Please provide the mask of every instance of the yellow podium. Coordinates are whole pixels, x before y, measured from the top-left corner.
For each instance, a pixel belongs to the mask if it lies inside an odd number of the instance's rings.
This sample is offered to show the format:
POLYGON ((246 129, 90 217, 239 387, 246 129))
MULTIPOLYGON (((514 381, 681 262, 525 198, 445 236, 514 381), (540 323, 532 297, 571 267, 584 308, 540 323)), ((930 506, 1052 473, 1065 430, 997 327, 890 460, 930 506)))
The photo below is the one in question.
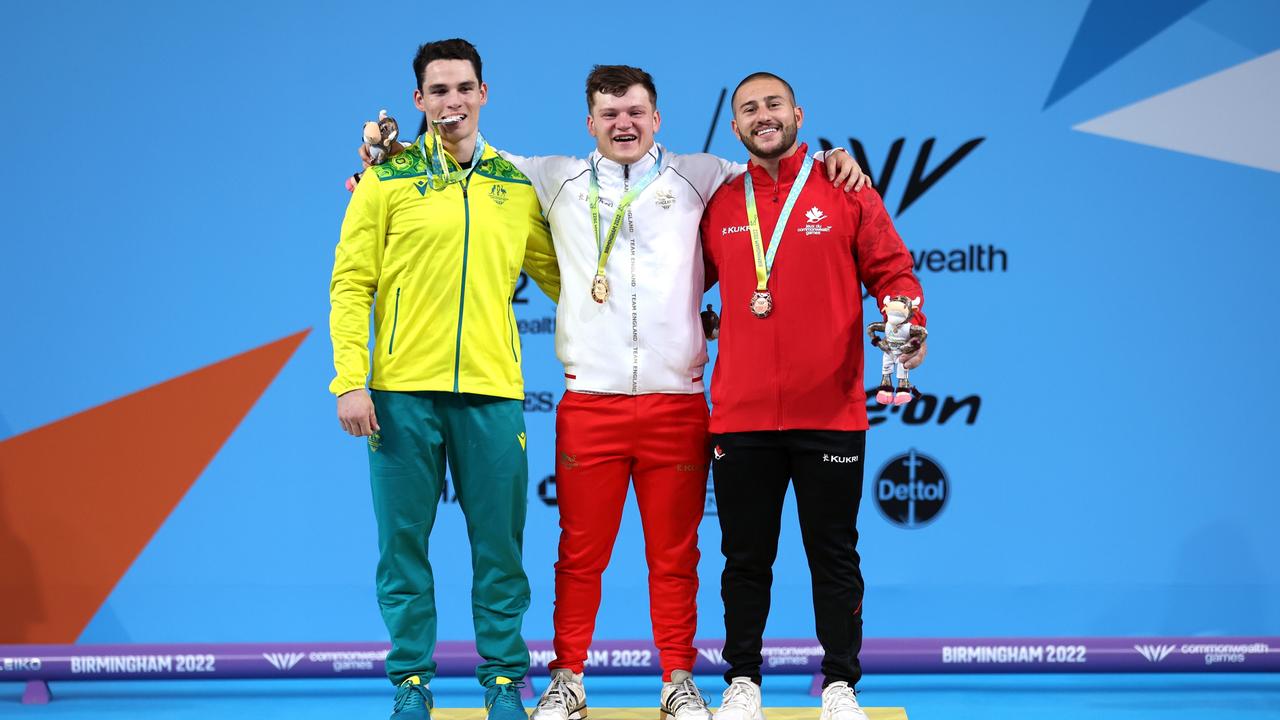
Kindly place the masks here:
MULTIPOLYGON (((589 706, 589 720, 660 720, 658 708, 613 708, 589 706)), ((816 707, 801 707, 775 708, 765 707, 766 720, 818 720, 820 709, 816 707)), ((435 708, 432 712, 432 720, 485 720, 486 714, 482 709, 435 708)), ((907 720, 906 709, 890 707, 871 708, 862 708, 870 720, 907 720)))

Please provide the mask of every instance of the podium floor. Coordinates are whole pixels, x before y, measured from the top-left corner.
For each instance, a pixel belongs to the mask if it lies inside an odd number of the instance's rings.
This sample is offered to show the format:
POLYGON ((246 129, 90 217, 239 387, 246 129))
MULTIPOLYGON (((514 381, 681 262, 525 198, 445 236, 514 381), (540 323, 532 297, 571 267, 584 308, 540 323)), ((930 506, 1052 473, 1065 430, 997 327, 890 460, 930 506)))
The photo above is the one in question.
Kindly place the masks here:
MULTIPOLYGON (((658 710, 652 707, 638 708, 614 708, 589 706, 589 720, 660 720, 658 710)), ((765 720, 818 720, 820 710, 816 707, 783 707, 773 708, 765 707, 765 720)), ((485 720, 485 712, 480 709, 470 709, 438 708, 432 712, 432 720, 485 720)), ((878 708, 864 708, 869 720, 907 720, 907 715, 904 708, 882 707, 878 708)))
MULTIPOLYGON (((869 676, 860 681, 860 701, 873 708, 868 715, 876 720, 908 717, 914 720, 1280 720, 1280 674, 1135 675, 869 676)), ((116 681, 52 683, 53 703, 41 706, 20 704, 24 684, 0 678, 0 718, 7 720, 179 720, 386 720, 391 709, 394 690, 386 680, 373 678, 336 680, 116 681)), ((654 678, 593 678, 589 690, 593 720, 657 720, 658 683, 654 678), (614 712, 610 708, 640 708, 614 712)), ((808 695, 811 681, 807 676, 766 677, 764 701, 769 705, 768 720, 819 720, 818 698, 808 695)), ((473 678, 438 678, 431 683, 437 706, 436 720, 463 720, 445 708, 479 707, 483 693, 473 678)), ((723 685, 717 678, 699 678, 701 688, 715 706, 723 685)))

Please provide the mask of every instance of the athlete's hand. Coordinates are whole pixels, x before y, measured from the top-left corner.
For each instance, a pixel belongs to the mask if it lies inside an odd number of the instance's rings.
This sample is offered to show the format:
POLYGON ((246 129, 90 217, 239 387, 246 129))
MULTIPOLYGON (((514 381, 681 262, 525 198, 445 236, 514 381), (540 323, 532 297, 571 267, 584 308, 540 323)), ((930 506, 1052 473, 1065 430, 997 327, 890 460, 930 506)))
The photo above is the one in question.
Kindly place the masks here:
POLYGON ((337 398, 337 413, 342 428, 352 436, 368 436, 380 430, 376 417, 374 406, 368 392, 362 388, 347 392, 337 398))
POLYGON ((705 336, 707 340, 716 340, 719 335, 720 318, 709 303, 706 310, 701 313, 701 319, 703 326, 705 336))
POLYGON ((858 192, 869 184, 869 178, 862 170, 856 161, 846 152, 840 149, 836 149, 827 152, 825 160, 825 166, 827 177, 832 180, 833 187, 837 187, 843 183, 845 192, 853 191, 858 192))
MULTIPOLYGON (((369 151, 370 145, 366 143, 362 143, 359 148, 358 152, 362 165, 362 169, 366 170, 373 164, 371 156, 369 151)), ((397 141, 393 141, 390 154, 384 158, 383 163, 388 158, 399 154, 404 151, 406 146, 397 141)))
POLYGON ((900 356, 899 360, 907 370, 913 370, 922 364, 927 353, 927 339, 925 339, 915 351, 910 353, 905 353, 900 356))

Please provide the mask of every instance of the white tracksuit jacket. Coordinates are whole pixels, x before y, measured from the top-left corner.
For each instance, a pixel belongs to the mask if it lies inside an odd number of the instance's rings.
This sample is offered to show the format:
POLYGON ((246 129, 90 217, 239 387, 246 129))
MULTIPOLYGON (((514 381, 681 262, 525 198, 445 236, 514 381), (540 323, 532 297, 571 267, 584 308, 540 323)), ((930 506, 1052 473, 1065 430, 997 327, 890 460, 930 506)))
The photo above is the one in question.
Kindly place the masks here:
POLYGON ((557 308, 556 352, 564 367, 567 390, 631 395, 651 393, 702 394, 707 351, 699 314, 704 288, 704 268, 698 227, 707 201, 723 182, 745 171, 746 165, 732 163, 707 154, 678 155, 655 145, 644 158, 626 167, 593 152, 587 159, 558 156, 528 158, 502 153, 531 179, 550 225, 561 274, 561 292, 557 308), (662 150, 660 175, 632 202, 606 266, 610 292, 607 302, 599 305, 590 297, 590 288, 599 256, 588 204, 590 163, 596 166, 600 185, 600 233, 603 239, 614 216, 614 208, 628 187, 648 173, 662 150))

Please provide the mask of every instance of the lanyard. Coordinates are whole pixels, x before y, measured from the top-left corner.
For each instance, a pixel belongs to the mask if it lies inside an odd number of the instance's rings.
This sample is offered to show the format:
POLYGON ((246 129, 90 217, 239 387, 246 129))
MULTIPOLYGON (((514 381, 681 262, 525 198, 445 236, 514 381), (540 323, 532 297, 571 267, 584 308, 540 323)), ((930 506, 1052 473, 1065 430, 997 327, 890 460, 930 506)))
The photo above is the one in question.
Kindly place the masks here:
POLYGON ((607 260, 615 243, 628 207, 659 175, 663 158, 663 151, 659 147, 657 160, 651 169, 634 185, 626 192, 616 206, 614 216, 603 244, 600 239, 599 196, 599 182, 595 164, 589 163, 591 167, 588 202, 591 214, 594 235, 598 248, 598 263, 595 278, 604 278, 607 260))
POLYGON ((419 139, 423 156, 428 160, 427 174, 433 189, 437 191, 443 190, 448 184, 465 181, 471 172, 475 170, 481 159, 486 144, 482 135, 477 132, 471 164, 466 170, 449 170, 447 160, 444 151, 442 138, 436 130, 433 152, 429 152, 426 146, 426 132, 419 139))
POLYGON ((768 279, 785 230, 785 226, 813 165, 813 157, 807 155, 788 195, 772 234, 767 257, 764 252, 750 169, 744 175, 744 184, 747 212, 752 244, 757 281, 757 293, 767 293, 768 279))

